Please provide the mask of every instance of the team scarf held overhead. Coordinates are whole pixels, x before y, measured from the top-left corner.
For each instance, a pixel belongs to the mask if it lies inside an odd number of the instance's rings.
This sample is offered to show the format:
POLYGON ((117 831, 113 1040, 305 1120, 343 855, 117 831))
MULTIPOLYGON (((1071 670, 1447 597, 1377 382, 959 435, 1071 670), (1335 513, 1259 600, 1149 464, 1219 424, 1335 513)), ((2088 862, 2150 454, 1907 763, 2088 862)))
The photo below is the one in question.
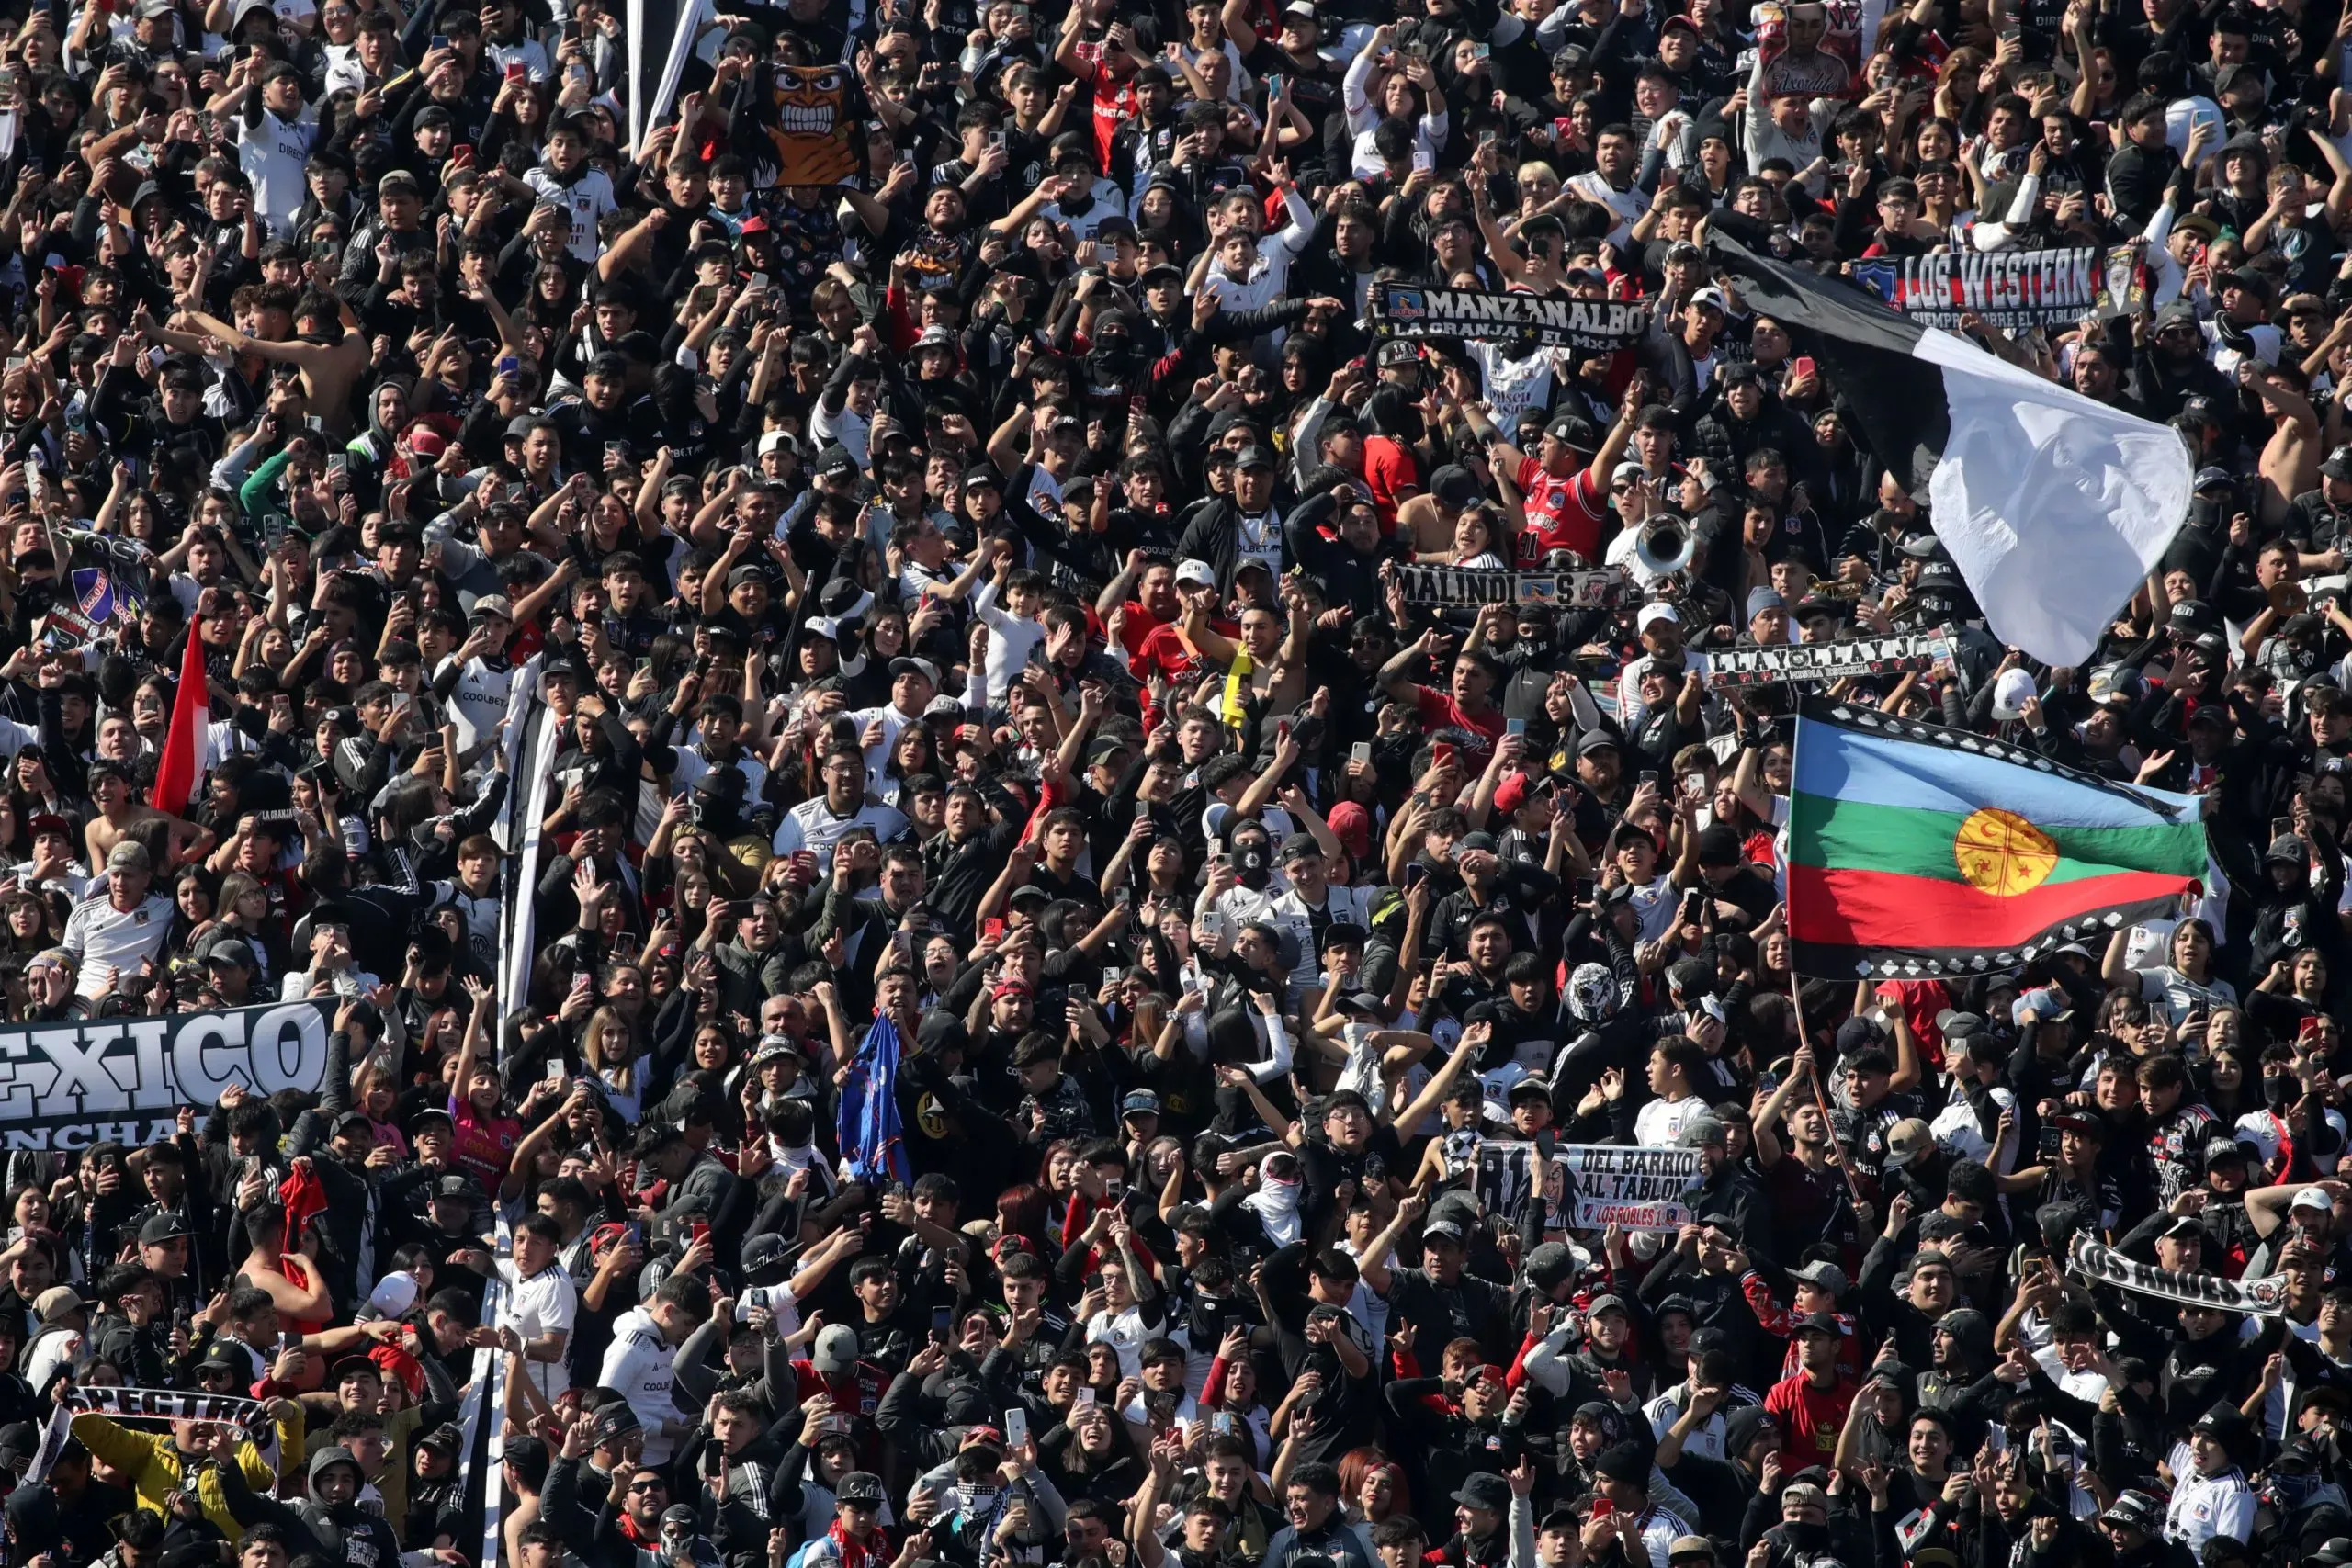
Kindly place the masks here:
POLYGON ((1371 286, 1367 308, 1376 333, 1385 338, 1416 339, 1446 338, 1511 344, 1521 348, 1557 347, 1589 353, 1611 352, 1638 343, 1648 328, 1651 314, 1645 302, 1442 288, 1377 281, 1371 286))
POLYGON ((2049 251, 1977 253, 1934 252, 1914 256, 1865 259, 1854 264, 1853 276, 1912 321, 1928 326, 1957 328, 1970 314, 2006 330, 2075 324, 2087 316, 2108 319, 2139 310, 2147 301, 2146 274, 2140 263, 2141 246, 2133 243, 2102 249, 2090 247, 2049 251))
POLYGON ((21 1484, 31 1486, 43 1479, 71 1436, 71 1421, 76 1414, 96 1413, 122 1423, 208 1420, 238 1427, 255 1445, 272 1471, 278 1467, 277 1429, 265 1402, 241 1397, 210 1394, 192 1390, 106 1386, 71 1387, 53 1409, 39 1449, 21 1484))
POLYGON ((2067 1258, 2067 1269, 2078 1278, 2181 1304, 2263 1316, 2279 1316, 2287 1311, 2287 1284, 2283 1276, 2233 1280, 2222 1276, 2164 1269, 2134 1260, 2078 1233, 2074 1236, 2067 1258))

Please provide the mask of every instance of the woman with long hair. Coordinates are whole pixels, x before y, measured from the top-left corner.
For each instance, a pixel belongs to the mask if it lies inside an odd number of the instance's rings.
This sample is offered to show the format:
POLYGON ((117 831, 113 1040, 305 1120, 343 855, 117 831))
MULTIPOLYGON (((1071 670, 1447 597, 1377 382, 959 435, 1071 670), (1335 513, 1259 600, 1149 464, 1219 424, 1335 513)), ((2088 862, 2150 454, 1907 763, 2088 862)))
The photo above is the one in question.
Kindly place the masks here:
POLYGON ((1047 1197, 1040 1184, 1024 1182, 1007 1188, 996 1195, 995 1207, 999 1237, 1018 1237, 1028 1250, 1041 1258, 1051 1258, 1057 1250, 1058 1230, 1046 1224, 1047 1197))
POLYGON ((2182 919, 2173 930, 2167 948, 2170 963, 2134 969, 2128 962, 2129 928, 2120 929, 2112 935, 2102 964, 2101 978, 2108 985, 2133 991, 2163 1011, 2176 1029, 2193 1012, 2210 1012, 2215 1004, 2239 1002, 2235 987, 2213 972, 2214 932, 2205 920, 2193 917, 2182 919))
POLYGON ((1374 1444, 1349 1450, 1340 1460, 1338 1467, 1341 1483, 1342 1511, 1350 1520, 1369 1528, 1392 1517, 1412 1515, 1409 1482, 1402 1467, 1374 1444))
POLYGON ((633 1032, 617 1007, 609 1004, 597 1008, 589 1018, 580 1035, 580 1059, 584 1071, 596 1080, 598 1089, 617 1117, 632 1125, 639 1121, 643 1100, 633 1032))

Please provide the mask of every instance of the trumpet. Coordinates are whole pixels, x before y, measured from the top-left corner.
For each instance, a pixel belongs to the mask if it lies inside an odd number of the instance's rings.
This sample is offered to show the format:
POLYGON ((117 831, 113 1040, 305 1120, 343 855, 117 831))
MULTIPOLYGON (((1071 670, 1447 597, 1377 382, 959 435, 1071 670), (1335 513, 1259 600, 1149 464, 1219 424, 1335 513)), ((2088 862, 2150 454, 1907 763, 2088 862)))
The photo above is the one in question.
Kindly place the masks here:
POLYGON ((1657 577, 1668 577, 1687 570, 1695 556, 1698 542, 1686 519, 1668 513, 1643 523, 1636 538, 1634 552, 1636 560, 1646 570, 1657 577))

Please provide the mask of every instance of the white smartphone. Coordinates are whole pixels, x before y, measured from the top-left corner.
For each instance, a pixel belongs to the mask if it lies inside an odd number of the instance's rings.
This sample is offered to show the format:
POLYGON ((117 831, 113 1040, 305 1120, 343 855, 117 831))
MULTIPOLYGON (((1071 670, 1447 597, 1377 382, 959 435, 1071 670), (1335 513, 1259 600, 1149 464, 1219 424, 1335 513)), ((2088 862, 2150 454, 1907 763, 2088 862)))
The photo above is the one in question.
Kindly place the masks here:
POLYGON ((1029 1428, 1025 1408, 1016 1406, 1007 1410, 1004 1416, 1003 1427, 1007 1447, 1017 1450, 1029 1440, 1029 1428))
POLYGON ((1371 743, 1359 741, 1351 748, 1351 756, 1353 762, 1363 765, 1369 765, 1372 761, 1373 747, 1371 743))
POLYGON ((1076 1392, 1074 1398, 1074 1405, 1078 1408, 1091 1408, 1097 1404, 1097 1393, 1091 1386, 1080 1386, 1076 1392))

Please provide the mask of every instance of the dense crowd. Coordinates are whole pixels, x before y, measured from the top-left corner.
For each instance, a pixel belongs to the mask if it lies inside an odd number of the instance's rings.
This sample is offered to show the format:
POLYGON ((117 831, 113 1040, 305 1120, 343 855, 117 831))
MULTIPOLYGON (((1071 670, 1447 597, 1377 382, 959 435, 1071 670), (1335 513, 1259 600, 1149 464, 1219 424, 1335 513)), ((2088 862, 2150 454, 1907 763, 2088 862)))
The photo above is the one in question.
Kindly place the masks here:
POLYGON ((2213 1568, 2352 1564, 2352 1185, 2346 1185, 2352 490, 2352 13, 2301 0, 1918 0, 1914 4, 1257 0, 728 0, 687 14, 676 78, 641 6, 361 0, 91 0, 0 10, 0 1055, 80 1032, 128 1063, 165 1016, 314 1002, 326 1040, 305 1080, 87 1136, 1 1099, 0 1478, 9 1565, 560 1568, 2213 1568), (1934 658, 1804 690, 1985 736, 2112 782, 2209 796, 2212 872, 2185 908, 2015 965, 1879 983, 1793 975, 1785 891, 1794 685, 1711 682, 1724 651, 1940 630, 1934 658), (2177 432, 2197 470, 2190 517, 2091 661, 2053 669, 2008 648, 1837 385, 1724 267, 1720 239, 1813 272, 2088 250, 2118 286, 2067 321, 1965 311, 1957 328, 2016 367, 2177 432), (1371 297, 1390 284, 1649 305, 1639 339, 1598 350, 1377 331, 1371 297), (1611 1210, 1607 1145, 1682 1178, 1611 1210), (1604 571, 1603 592, 1521 592, 1529 574, 1604 571))

